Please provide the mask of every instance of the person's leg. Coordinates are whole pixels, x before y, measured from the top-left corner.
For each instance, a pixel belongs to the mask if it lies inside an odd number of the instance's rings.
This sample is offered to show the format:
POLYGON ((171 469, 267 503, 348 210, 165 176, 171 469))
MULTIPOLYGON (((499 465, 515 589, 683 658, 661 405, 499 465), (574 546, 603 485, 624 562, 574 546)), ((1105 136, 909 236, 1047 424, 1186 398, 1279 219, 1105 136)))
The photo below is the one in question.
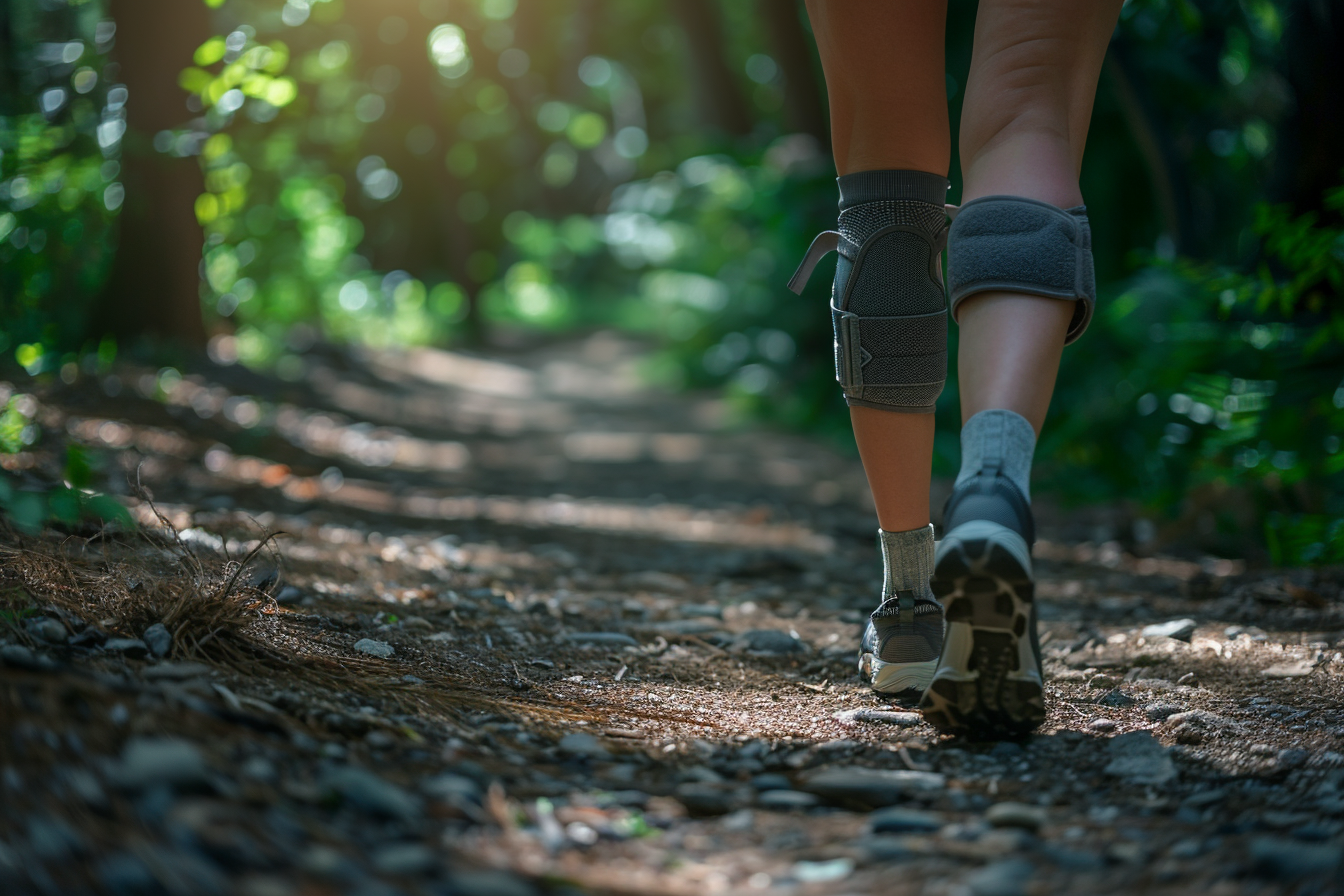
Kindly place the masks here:
MULTIPOLYGON (((826 77, 840 194, 839 230, 826 236, 840 253, 832 295, 838 377, 844 389, 859 450, 877 508, 884 577, 880 605, 870 617, 860 643, 860 669, 874 688, 886 694, 917 697, 931 679, 942 637, 942 609, 930 592, 934 544, 929 518, 929 486, 934 428, 933 407, 946 375, 946 302, 939 262, 947 230, 944 206, 950 147, 944 68, 945 0, 892 0, 866 3, 808 0, 807 5, 826 77)), ((811 249, 800 273, 804 282, 816 257, 811 249)))
POLYGON ((942 731, 983 736, 1024 734, 1045 720, 1044 692, 1036 627, 1031 547, 1035 534, 1029 500, 1029 473, 1035 441, 1047 412, 1063 347, 1087 327, 1093 296, 1090 232, 1077 183, 1097 79, 1122 0, 980 0, 960 138, 964 180, 962 208, 949 236, 949 273, 952 310, 960 327, 958 366, 963 419, 961 472, 944 513, 944 534, 935 558, 932 591, 946 603, 946 634, 934 678, 920 703, 927 720, 942 731))
MULTIPOLYGON (((919 171, 945 176, 951 160, 944 63, 946 0, 892 0, 888 2, 855 3, 850 0, 807 0, 807 9, 822 61, 830 107, 833 150, 839 175, 894 169, 919 171)), ((929 485, 934 433, 933 414, 894 413, 870 407, 856 406, 850 408, 856 441, 875 502, 880 526, 888 532, 912 530, 929 524, 929 485)))
MULTIPOLYGON (((1123 0, 982 0, 978 11, 959 140, 963 174, 963 204, 984 196, 1025 196, 1064 209, 1083 205, 1078 181, 1099 71, 1123 0)), ((955 311, 959 327, 958 374, 963 422, 985 409, 1009 409, 1026 418, 1038 435, 1046 415, 1074 302, 994 290, 968 296, 955 311)))

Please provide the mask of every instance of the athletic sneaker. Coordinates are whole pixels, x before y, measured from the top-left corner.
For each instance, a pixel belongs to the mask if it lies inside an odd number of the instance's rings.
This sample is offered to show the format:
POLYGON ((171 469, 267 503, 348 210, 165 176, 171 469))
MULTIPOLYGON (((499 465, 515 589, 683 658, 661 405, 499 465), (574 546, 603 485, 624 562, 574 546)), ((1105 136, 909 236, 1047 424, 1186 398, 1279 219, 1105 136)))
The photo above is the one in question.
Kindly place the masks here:
POLYGON ((871 614, 862 635, 859 663, 860 672, 876 691, 898 700, 914 703, 926 689, 933 677, 943 636, 943 607, 929 595, 918 595, 913 591, 900 591, 886 600, 871 614))
POLYGON ((944 535, 935 552, 932 592, 944 604, 947 626, 940 657, 930 684, 919 704, 927 721, 942 732, 989 738, 1022 736, 1039 726, 1045 719, 1043 679, 1036 625, 1031 549, 1034 539, 1034 523, 1027 499, 1000 470, 997 462, 988 462, 979 473, 954 490, 944 510, 944 535))

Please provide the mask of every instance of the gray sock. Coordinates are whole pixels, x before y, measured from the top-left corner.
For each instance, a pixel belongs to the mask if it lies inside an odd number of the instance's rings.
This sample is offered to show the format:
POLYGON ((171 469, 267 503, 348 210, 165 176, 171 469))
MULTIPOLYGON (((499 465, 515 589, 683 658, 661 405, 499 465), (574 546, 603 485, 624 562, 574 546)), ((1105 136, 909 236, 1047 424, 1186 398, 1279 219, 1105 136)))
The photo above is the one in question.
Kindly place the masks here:
POLYGON ((992 409, 979 412, 968 419, 961 432, 962 464, 955 484, 959 486, 979 473, 986 463, 997 461, 1001 471, 1021 492, 1026 499, 1030 500, 1029 482, 1036 437, 1031 424, 1021 415, 1007 409, 992 409))
POLYGON ((934 530, 932 524, 915 530, 892 532, 879 529, 878 534, 884 565, 883 601, 895 597, 898 591, 913 591, 916 596, 932 599, 930 581, 933 570, 934 546, 934 530))

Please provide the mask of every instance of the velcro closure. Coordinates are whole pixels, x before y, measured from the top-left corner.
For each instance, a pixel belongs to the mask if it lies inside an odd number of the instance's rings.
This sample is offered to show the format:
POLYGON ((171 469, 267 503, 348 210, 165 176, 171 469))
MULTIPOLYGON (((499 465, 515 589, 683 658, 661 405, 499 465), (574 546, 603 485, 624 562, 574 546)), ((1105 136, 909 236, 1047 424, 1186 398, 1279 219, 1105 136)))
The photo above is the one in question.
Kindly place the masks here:
POLYGON ((869 386, 897 386, 920 385, 941 381, 945 376, 947 357, 947 312, 943 310, 927 314, 889 317, 861 316, 832 307, 835 341, 837 381, 847 389, 869 386))

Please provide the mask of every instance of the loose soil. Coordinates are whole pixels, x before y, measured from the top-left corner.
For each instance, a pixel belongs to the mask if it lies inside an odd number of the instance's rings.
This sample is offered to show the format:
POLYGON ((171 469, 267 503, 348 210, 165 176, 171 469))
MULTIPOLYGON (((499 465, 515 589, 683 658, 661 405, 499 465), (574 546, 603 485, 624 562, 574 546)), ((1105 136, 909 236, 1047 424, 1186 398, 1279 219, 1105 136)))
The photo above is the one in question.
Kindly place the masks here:
POLYGON ((7 464, 29 478, 54 471, 67 438, 104 460, 104 488, 127 495, 139 532, 65 531, 0 539, 0 794, 0 888, 6 893, 226 894, 833 893, 931 894, 1336 892, 1344 837, 1344 576, 1339 570, 1246 570, 1241 562, 1133 543, 1131 522, 1118 509, 1059 510, 1039 501, 1038 577, 1050 718, 1025 742, 979 743, 942 737, 910 711, 874 695, 855 676, 857 633, 879 590, 873 515, 858 462, 815 440, 741 424, 716 397, 665 394, 639 384, 640 347, 602 333, 581 340, 490 355, 313 351, 290 381, 208 364, 184 376, 125 365, 107 376, 14 386, 33 395, 43 440, 7 464), (1174 639, 1145 627, 1190 618, 1174 639))

